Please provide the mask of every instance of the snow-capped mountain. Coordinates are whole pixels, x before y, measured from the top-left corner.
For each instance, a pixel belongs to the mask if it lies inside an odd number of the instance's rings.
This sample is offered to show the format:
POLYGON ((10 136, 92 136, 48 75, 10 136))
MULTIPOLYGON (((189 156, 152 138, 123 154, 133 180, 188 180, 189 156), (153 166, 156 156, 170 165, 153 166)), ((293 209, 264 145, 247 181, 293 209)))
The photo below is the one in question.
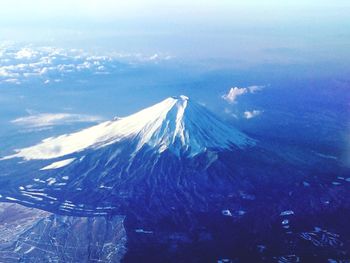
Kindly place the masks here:
MULTIPOLYGON (((184 96, 170 98, 130 116, 109 121, 78 132, 47 139, 34 146, 18 150, 13 154, 0 160, 0 201, 13 202, 59 214, 37 223, 21 236, 13 239, 12 251, 35 258, 37 251, 16 241, 40 241, 38 246, 67 256, 56 248, 61 246, 60 240, 65 244, 85 244, 88 251, 110 251, 108 257, 119 257, 125 243, 123 235, 118 235, 114 230, 124 232, 114 219, 117 214, 125 216, 124 226, 128 239, 128 262, 164 262, 164 254, 157 255, 162 250, 169 262, 189 262, 193 260, 192 253, 201 246, 200 255, 206 251, 215 255, 209 262, 221 261, 217 259, 227 255, 236 255, 232 248, 240 249, 240 245, 253 237, 265 241, 253 244, 254 249, 259 244, 280 245, 285 238, 274 239, 286 233, 289 241, 293 230, 298 237, 312 237, 319 245, 321 239, 324 244, 341 244, 338 237, 317 227, 315 231, 294 228, 294 218, 302 218, 303 223, 310 226, 315 225, 321 213, 329 206, 329 219, 342 218, 344 211, 349 211, 347 170, 335 169, 331 159, 325 164, 324 158, 316 159, 321 166, 306 166, 304 160, 286 159, 283 146, 251 138, 219 119, 202 106, 184 96), (70 230, 74 231, 73 243, 67 243, 67 234, 70 230), (171 255, 174 250, 187 260, 178 260, 171 255), (87 234, 93 229, 99 235, 98 241, 87 234), (338 206, 341 213, 335 217, 333 208, 338 206), (211 247, 223 248, 218 251, 208 251, 211 247), (326 192, 324 185, 333 184, 326 192), (324 173, 329 177, 315 176, 324 173), (331 174, 337 174, 336 179, 332 179, 331 174), (90 247, 99 243, 95 250, 90 247), (110 245, 119 242, 120 246, 110 245), (105 245, 112 249, 105 250, 105 245)), ((342 255, 342 244, 334 249, 334 255, 342 255)), ((241 262, 260 262, 248 259, 241 262)), ((208 259, 207 255, 203 254, 202 258, 208 259)), ((273 262, 265 259, 261 262, 273 262)), ((204 259, 196 262, 208 262, 204 259)), ((307 162, 314 160, 308 157, 307 162)))
POLYGON ((256 141, 221 120, 203 106, 184 96, 166 98, 161 102, 127 117, 105 122, 78 132, 46 139, 34 146, 17 150, 15 154, 3 158, 2 163, 5 167, 8 163, 17 168, 10 171, 12 177, 21 179, 11 181, 14 185, 9 193, 0 197, 5 199, 56 211, 87 214, 128 213, 135 210, 147 212, 154 206, 159 210, 159 214, 168 212, 171 207, 180 207, 197 206, 199 210, 208 206, 207 198, 212 198, 208 194, 222 191, 232 184, 234 169, 240 169, 246 164, 235 165, 237 159, 245 160, 247 153, 256 147, 256 141), (229 156, 221 158, 225 153, 229 156))
POLYGON ((91 148, 96 149, 127 140, 131 140, 136 145, 135 152, 138 152, 145 144, 160 153, 168 149, 177 154, 183 152, 193 156, 209 148, 228 149, 234 146, 241 148, 253 145, 254 141, 233 127, 223 122, 210 112, 203 106, 189 99, 188 97, 182 95, 178 97, 170 97, 155 105, 140 111, 127 117, 105 122, 87 129, 74 133, 46 139, 37 145, 19 150, 15 154, 4 158, 22 157, 26 160, 41 159, 51 159, 78 152, 91 148))

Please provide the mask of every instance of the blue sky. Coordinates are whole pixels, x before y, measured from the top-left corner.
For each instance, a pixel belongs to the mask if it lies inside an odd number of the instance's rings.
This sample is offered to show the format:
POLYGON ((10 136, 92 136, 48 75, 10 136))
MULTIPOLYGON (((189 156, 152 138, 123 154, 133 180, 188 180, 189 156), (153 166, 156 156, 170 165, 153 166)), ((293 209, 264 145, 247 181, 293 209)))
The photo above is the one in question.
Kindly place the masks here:
POLYGON ((256 63, 296 63, 338 61, 350 60, 347 50, 350 42, 350 2, 345 0, 325 1, 308 0, 304 1, 285 1, 269 0, 265 1, 249 0, 244 1, 224 0, 161 1, 157 0, 144 1, 138 0, 121 1, 105 0, 31 0, 3 0, 0 6, 0 40, 21 41, 80 48, 152 53, 161 52, 184 58, 226 59, 249 65, 256 63))

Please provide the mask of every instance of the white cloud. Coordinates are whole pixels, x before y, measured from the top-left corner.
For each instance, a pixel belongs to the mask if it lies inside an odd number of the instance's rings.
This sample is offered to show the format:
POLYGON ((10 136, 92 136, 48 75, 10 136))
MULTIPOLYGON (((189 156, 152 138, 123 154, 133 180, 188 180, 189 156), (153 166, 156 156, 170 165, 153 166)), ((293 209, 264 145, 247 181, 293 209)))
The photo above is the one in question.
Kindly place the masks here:
POLYGON ((36 52, 31 49, 27 48, 23 48, 17 52, 15 56, 16 59, 29 59, 35 56, 36 54, 36 52))
POLYGON ((7 79, 3 82, 8 83, 9 83, 18 85, 22 83, 17 79, 15 78, 10 78, 8 79, 7 79))
POLYGON ((78 73, 95 74, 111 74, 119 66, 121 62, 127 65, 133 65, 143 63, 156 63, 171 59, 171 56, 164 54, 159 54, 147 55, 139 53, 118 53, 112 52, 105 56, 96 56, 82 50, 74 49, 62 49, 50 47, 29 47, 19 48, 15 45, 10 45, 7 47, 0 47, 0 83, 14 83, 9 79, 17 79, 23 83, 27 82, 33 79, 41 79, 43 84, 47 84, 47 79, 54 83, 53 77, 60 77, 64 79, 65 75, 78 73))
POLYGON ((263 112, 259 110, 254 110, 252 111, 246 111, 244 112, 244 116, 246 119, 250 119, 255 117, 261 114, 263 112))
POLYGON ((238 96, 240 96, 247 93, 255 93, 258 91, 262 90, 264 87, 264 86, 253 85, 245 88, 234 87, 230 88, 230 89, 227 94, 225 94, 221 97, 229 103, 231 104, 235 102, 238 96))
POLYGON ((126 61, 133 64, 135 63, 146 62, 156 62, 167 61, 175 58, 175 57, 168 54, 157 53, 150 55, 143 54, 139 53, 126 53, 112 52, 111 55, 112 58, 117 59, 121 61, 126 61))
POLYGON ((241 88, 235 87, 234 88, 230 88, 230 89, 227 94, 225 94, 221 97, 225 100, 230 103, 234 103, 237 97, 244 94, 248 92, 249 91, 245 88, 241 88))
POLYGON ((98 122, 103 120, 101 117, 81 114, 59 113, 40 113, 42 114, 37 114, 18 118, 11 121, 11 123, 31 128, 36 128, 60 125, 72 123, 83 122, 98 122))
POLYGON ((19 76, 18 72, 17 74, 10 73, 5 67, 0 67, 0 77, 7 78, 11 77, 15 77, 19 76))
POLYGON ((262 90, 265 86, 256 85, 252 85, 254 86, 250 86, 246 88, 248 89, 250 93, 254 93, 262 90))
POLYGON ((158 54, 155 54, 151 56, 150 55, 149 60, 156 60, 160 57, 159 56, 158 54))

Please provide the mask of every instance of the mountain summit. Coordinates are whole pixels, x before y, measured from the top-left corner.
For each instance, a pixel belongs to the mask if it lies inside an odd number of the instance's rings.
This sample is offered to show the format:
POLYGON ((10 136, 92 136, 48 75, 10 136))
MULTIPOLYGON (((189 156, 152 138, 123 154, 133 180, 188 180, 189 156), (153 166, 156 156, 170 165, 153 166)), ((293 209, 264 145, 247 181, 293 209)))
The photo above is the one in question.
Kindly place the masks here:
POLYGON ((253 144, 253 140, 236 129, 232 126, 222 121, 203 106, 189 99, 188 97, 182 95, 177 97, 170 97, 154 105, 129 116, 111 121, 105 122, 78 132, 49 138, 34 146, 18 150, 12 155, 4 158, 20 157, 26 160, 37 159, 48 159, 55 158, 82 151, 91 148, 99 148, 127 140, 131 140, 136 145, 135 152, 136 152, 146 145, 154 149, 160 153, 168 149, 176 154, 183 152, 192 156, 204 151, 209 148, 226 149, 233 147, 243 148, 253 144))

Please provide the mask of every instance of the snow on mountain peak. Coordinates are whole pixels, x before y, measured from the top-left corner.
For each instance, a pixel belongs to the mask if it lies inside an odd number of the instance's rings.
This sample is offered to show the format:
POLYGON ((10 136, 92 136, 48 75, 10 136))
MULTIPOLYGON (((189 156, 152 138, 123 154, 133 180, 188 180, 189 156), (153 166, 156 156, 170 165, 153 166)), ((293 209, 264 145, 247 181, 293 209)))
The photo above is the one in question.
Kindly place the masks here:
POLYGON ((181 151, 185 151, 190 155, 195 155, 209 148, 229 149, 233 145, 242 148, 254 144, 253 140, 248 137, 230 125, 223 122, 205 108, 182 94, 181 96, 168 98, 150 107, 129 116, 111 121, 104 122, 78 132, 49 138, 34 146, 17 150, 15 154, 5 157, 5 159, 20 157, 26 160, 39 159, 48 159, 60 157, 90 148, 99 148, 126 140, 130 140, 137 143, 135 151, 140 150, 143 146, 147 145, 161 152, 168 149, 177 154, 181 151))

